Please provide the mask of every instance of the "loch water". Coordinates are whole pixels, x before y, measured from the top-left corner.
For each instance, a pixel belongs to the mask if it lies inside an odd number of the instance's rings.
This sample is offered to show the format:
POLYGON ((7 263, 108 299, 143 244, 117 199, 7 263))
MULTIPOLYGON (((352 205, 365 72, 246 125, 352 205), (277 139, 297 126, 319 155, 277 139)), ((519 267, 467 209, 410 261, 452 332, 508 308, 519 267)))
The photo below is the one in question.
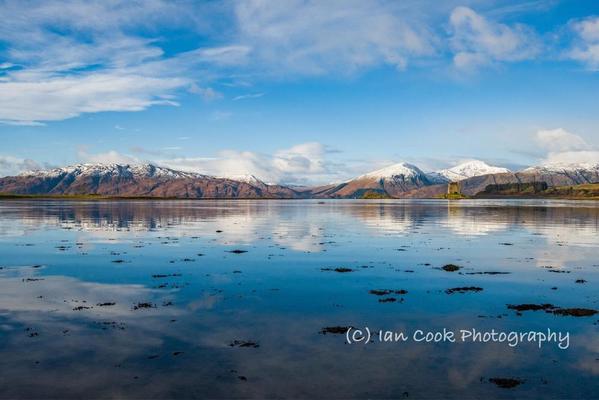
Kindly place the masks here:
POLYGON ((599 312, 599 262, 599 202, 546 200, 367 200, 104 201, 8 200, 0 201, 0 398, 426 398, 599 398, 599 312), (569 332, 569 348, 562 349, 555 343, 522 342, 513 347, 504 342, 381 342, 375 339, 348 343, 347 330, 365 330, 406 333, 468 330, 508 332, 569 332))

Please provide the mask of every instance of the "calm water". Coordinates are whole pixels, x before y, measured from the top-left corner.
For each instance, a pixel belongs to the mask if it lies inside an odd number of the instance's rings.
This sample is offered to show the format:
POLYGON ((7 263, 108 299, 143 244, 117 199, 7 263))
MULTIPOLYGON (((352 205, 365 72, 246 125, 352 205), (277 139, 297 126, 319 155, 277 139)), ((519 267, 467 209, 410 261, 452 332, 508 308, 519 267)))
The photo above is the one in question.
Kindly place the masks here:
POLYGON ((0 398, 59 397, 133 397, 137 398, 194 397, 401 397, 599 398, 599 314, 581 317, 560 315, 542 310, 515 312, 507 304, 552 304, 555 308, 599 309, 599 203, 543 201, 374 201, 182 201, 104 202, 0 201, 0 398), (505 343, 384 343, 376 342, 347 344, 345 334, 321 333, 323 328, 339 326, 411 332, 435 330, 569 331, 570 347, 563 351, 554 343, 524 343, 512 348, 505 343), (513 378, 520 384, 509 389, 493 384, 492 378, 513 378), (474 287, 483 290, 447 293, 447 288, 474 287), (370 294, 376 289, 406 290, 398 293, 370 294), (463 268, 450 273, 440 268, 450 263, 463 268))

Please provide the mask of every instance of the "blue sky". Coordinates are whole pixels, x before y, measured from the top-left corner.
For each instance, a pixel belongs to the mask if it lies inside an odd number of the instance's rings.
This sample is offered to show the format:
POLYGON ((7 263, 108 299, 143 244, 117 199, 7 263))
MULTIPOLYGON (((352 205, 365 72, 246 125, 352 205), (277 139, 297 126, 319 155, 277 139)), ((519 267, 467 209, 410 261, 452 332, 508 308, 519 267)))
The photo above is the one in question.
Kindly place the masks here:
POLYGON ((428 171, 473 158, 516 169, 533 164, 563 162, 599 162, 599 2, 541 0, 529 1, 334 1, 126 1, 0 1, 0 175, 16 174, 24 170, 85 162, 147 162, 216 175, 254 174, 266 180, 291 183, 322 183, 344 179, 394 162, 409 161, 428 171))

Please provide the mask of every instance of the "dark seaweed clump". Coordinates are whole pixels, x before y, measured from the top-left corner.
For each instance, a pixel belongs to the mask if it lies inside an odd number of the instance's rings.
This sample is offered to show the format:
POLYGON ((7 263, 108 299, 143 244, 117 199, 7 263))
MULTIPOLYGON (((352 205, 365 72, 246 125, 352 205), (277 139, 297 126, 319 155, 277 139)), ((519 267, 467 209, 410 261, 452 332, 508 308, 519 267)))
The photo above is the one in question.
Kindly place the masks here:
POLYGON ((599 313, 599 311, 593 309, 579 308, 563 308, 557 307, 551 304, 522 304, 518 305, 507 305, 508 309, 516 310, 519 313, 523 311, 537 311, 542 310, 548 313, 552 313, 556 315, 565 316, 581 317, 585 317, 592 316, 599 313))
POLYGON ((347 333, 348 330, 351 329, 351 326, 332 326, 330 327, 325 327, 321 329, 320 333, 324 335, 329 334, 343 334, 347 333))
POLYGON ((523 383, 524 383, 524 380, 519 379, 515 378, 491 378, 490 377, 489 382, 493 383, 499 387, 502 388, 506 389, 510 389, 518 386, 523 383))
POLYGON ((482 288, 478 287, 471 286, 469 287, 460 287, 452 288, 445 290, 445 293, 449 294, 458 293, 465 293, 470 291, 473 292, 479 292, 483 290, 482 288))
POLYGON ((399 290, 379 289, 374 289, 369 291, 369 293, 373 295, 380 296, 392 294, 396 294, 403 295, 408 293, 408 291, 403 289, 399 290))
POLYGON ((250 348, 258 348, 261 346, 257 343, 252 341, 238 340, 234 340, 228 345, 231 347, 250 348))
POLYGON ((564 308, 560 309, 557 309, 552 311, 552 313, 557 315, 566 316, 583 317, 592 316, 598 313, 599 311, 591 309, 579 308, 564 308))
POLYGON ((393 297, 389 297, 387 298, 382 298, 378 300, 378 302, 383 303, 396 302, 397 300, 397 299, 393 297))
POLYGON ((342 267, 339 267, 335 268, 321 268, 321 271, 332 271, 340 273, 344 273, 353 272, 354 270, 350 268, 342 267))
POLYGON ((135 310, 142 309, 157 308, 155 304, 147 302, 141 302, 134 305, 133 309, 135 310))
POLYGON ((510 309, 520 312, 525 311, 537 311, 542 310, 546 311, 548 310, 552 310, 556 308, 554 305, 550 304, 522 304, 518 305, 507 305, 507 308, 510 309))
POLYGON ((449 272, 453 272, 457 271, 462 268, 461 267, 453 264, 447 264, 442 267, 442 269, 445 271, 449 272))

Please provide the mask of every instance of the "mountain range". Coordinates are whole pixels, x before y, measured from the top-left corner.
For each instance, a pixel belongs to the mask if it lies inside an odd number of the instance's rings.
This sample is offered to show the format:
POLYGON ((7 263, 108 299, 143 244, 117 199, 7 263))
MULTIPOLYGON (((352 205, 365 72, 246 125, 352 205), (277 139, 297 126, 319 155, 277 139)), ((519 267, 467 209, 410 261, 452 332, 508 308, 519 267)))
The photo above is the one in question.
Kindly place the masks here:
POLYGON ((448 183, 459 181, 463 194, 474 195, 484 190, 486 186, 491 184, 545 182, 550 186, 563 186, 599 182, 599 164, 555 164, 532 167, 516 172, 503 168, 489 165, 482 161, 474 160, 462 163, 452 168, 426 173, 413 164, 399 163, 359 176, 344 182, 322 186, 300 188, 266 183, 252 175, 217 177, 190 172, 179 171, 150 164, 132 165, 110 164, 83 164, 47 170, 26 172, 16 176, 0 178, 0 193, 7 194, 36 195, 97 195, 121 197, 192 198, 270 198, 281 199, 304 198, 360 198, 369 193, 398 198, 427 198, 446 193, 448 183))

